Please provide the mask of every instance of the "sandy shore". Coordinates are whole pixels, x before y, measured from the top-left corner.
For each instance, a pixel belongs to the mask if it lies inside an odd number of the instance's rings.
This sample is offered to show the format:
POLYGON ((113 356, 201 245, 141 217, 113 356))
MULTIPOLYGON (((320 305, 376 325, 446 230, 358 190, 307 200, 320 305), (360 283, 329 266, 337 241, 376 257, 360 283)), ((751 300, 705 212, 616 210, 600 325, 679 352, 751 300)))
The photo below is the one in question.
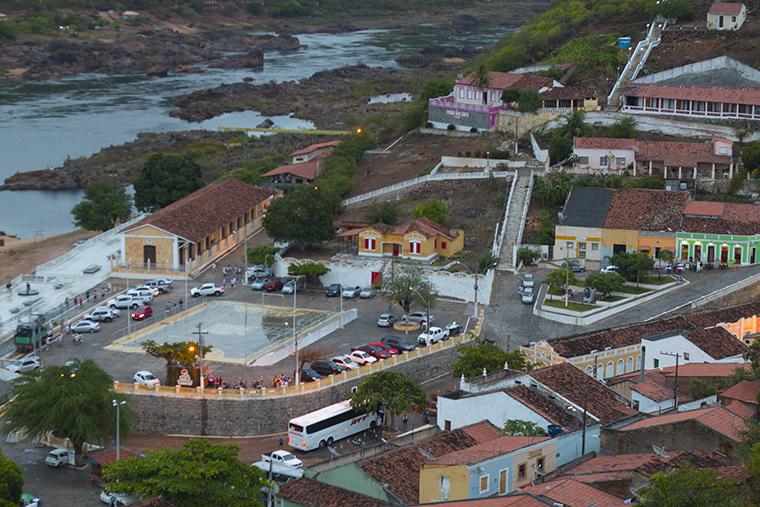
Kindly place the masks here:
POLYGON ((32 273, 38 265, 49 261, 61 255, 70 249, 75 241, 82 239, 87 239, 99 233, 95 232, 79 230, 65 234, 35 239, 21 239, 0 235, 0 239, 4 240, 5 245, 0 248, 0 283, 4 284, 19 275, 32 273))

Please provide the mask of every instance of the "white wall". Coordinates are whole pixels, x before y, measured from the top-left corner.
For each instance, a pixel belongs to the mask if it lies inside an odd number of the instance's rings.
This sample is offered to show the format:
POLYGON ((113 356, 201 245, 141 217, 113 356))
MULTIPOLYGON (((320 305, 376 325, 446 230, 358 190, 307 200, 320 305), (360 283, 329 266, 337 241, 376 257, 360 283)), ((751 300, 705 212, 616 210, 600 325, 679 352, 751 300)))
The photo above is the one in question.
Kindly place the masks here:
POLYGON ((638 402, 638 411, 647 414, 658 414, 666 410, 673 408, 674 404, 674 398, 658 402, 651 399, 633 390, 631 392, 631 402, 638 402))
POLYGON ((705 404, 712 405, 717 403, 717 395, 712 395, 705 398, 678 405, 677 411, 680 412, 692 410, 700 408, 705 404))
POLYGON ((674 336, 653 340, 642 339, 642 345, 647 348, 645 369, 652 369, 656 368, 654 364, 655 359, 659 360, 658 367, 662 367, 675 366, 676 358, 672 356, 664 355, 663 352, 672 353, 680 353, 679 364, 692 363, 729 363, 738 362, 743 363, 747 362, 740 356, 733 356, 721 359, 714 359, 691 342, 679 334, 674 336), (684 353, 690 354, 688 359, 684 358, 684 353))
POLYGON ((437 402, 437 425, 444 430, 446 420, 451 421, 451 429, 456 429, 487 419, 498 428, 502 428, 508 419, 518 419, 533 422, 545 429, 552 423, 504 392, 495 392, 458 399, 452 399, 439 396, 437 402))
POLYGON ((579 148, 574 148, 573 153, 579 157, 588 157, 588 163, 577 163, 582 167, 589 167, 593 169, 600 169, 621 170, 627 168, 629 164, 635 163, 635 155, 633 150, 621 149, 601 149, 579 148), (625 158, 625 164, 617 164, 616 160, 612 160, 612 163, 608 166, 602 166, 600 162, 602 157, 608 158, 609 153, 613 155, 615 159, 620 158, 625 158))
POLYGON ((556 260, 571 258, 576 258, 577 242, 586 242, 586 260, 600 262, 602 249, 601 242, 602 233, 601 228, 597 228, 557 225, 555 232, 555 237, 573 237, 576 239, 555 239, 555 243, 553 251, 553 258, 556 260), (572 249, 568 252, 567 247, 567 242, 573 242, 572 249), (592 250, 592 242, 597 244, 597 250, 592 250), (593 241, 587 238, 595 238, 593 241))

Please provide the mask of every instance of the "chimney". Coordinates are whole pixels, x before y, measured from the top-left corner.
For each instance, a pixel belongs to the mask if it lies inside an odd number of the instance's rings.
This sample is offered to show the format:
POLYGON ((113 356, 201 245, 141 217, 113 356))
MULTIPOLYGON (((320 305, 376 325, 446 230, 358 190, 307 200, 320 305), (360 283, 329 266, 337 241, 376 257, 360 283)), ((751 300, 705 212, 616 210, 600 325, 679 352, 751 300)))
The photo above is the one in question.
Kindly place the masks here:
POLYGON ((645 372, 646 347, 642 346, 641 349, 641 356, 640 354, 641 360, 639 380, 641 382, 644 382, 645 372))

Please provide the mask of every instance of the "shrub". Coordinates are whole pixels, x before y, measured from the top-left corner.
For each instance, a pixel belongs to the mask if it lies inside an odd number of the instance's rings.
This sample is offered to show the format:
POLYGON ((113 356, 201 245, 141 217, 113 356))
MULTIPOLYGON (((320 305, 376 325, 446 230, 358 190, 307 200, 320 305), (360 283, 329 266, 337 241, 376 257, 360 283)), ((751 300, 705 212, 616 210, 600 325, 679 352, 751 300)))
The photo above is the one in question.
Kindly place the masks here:
POLYGON ((526 113, 528 112, 532 113, 537 111, 541 106, 542 101, 538 91, 534 90, 528 90, 521 93, 518 100, 519 104, 519 110, 526 113))
POLYGON ((522 247, 517 250, 517 259, 518 263, 522 262, 524 266, 531 266, 536 258, 541 257, 536 251, 528 247, 522 247))
POLYGON ((454 124, 450 124, 447 126, 447 130, 450 131, 454 131, 456 128, 454 124))
POLYGON ((425 204, 417 204, 412 212, 413 218, 427 218, 440 224, 445 224, 448 219, 448 210, 445 204, 439 200, 435 199, 425 204))
POLYGON ((471 133, 477 133, 478 131, 479 130, 475 127, 471 127, 470 130, 471 133))

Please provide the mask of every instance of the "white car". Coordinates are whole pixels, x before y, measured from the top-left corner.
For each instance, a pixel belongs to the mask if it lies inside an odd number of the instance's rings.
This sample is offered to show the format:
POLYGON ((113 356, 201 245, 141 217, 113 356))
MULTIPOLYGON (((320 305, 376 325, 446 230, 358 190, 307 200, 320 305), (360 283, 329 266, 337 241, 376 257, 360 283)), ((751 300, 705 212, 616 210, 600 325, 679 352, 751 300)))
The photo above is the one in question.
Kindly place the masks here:
POLYGON ((107 302, 107 307, 114 309, 133 309, 143 305, 142 298, 135 298, 130 295, 124 294, 111 299, 107 302))
POLYGON ((357 286, 353 287, 344 287, 341 294, 343 298, 351 299, 355 298, 359 296, 361 291, 361 287, 357 286))
POLYGON ((40 368, 40 362, 38 358, 34 357, 28 357, 26 358, 18 359, 5 367, 6 370, 19 374, 35 370, 40 368))
POLYGON ((368 299, 374 297, 376 294, 375 289, 372 287, 364 287, 361 291, 359 295, 360 299, 368 299))
POLYGON ((618 273, 618 267, 614 265, 609 265, 599 270, 603 273, 618 273))
POLYGON ((377 358, 374 357, 363 351, 359 350, 356 350, 351 352, 348 356, 356 363, 360 365, 369 364, 377 362, 377 358))
POLYGON ((134 298, 140 298, 143 302, 143 304, 149 304, 153 299, 153 290, 146 288, 141 289, 132 289, 128 290, 126 294, 130 295, 134 298))
POLYGON ((119 312, 115 308, 113 312, 110 308, 104 307, 99 307, 94 309, 90 313, 86 314, 81 318, 84 320, 89 320, 95 322, 111 322, 117 316, 114 311, 119 312))
POLYGON ((99 323, 88 320, 81 320, 71 326, 71 330, 76 333, 92 333, 99 332, 101 328, 99 323))
POLYGON ((46 465, 57 468, 72 463, 72 456, 67 449, 60 448, 56 448, 49 452, 46 457, 44 461, 46 465))
POLYGON ((426 332, 422 333, 418 336, 418 343, 425 346, 430 345, 449 338, 449 331, 443 329, 439 327, 430 327, 426 332))
POLYGON ((111 308, 107 306, 100 306, 93 308, 93 309, 91 313, 93 313, 97 311, 106 310, 110 311, 114 318, 115 317, 120 317, 121 313, 120 309, 115 308, 111 308))
POLYGON ((149 281, 144 284, 146 287, 158 289, 159 293, 164 293, 168 292, 171 288, 174 280, 168 279, 160 279, 158 280, 153 280, 149 281))
POLYGON ((350 357, 346 355, 340 355, 332 358, 331 359, 332 362, 346 369, 351 370, 357 369, 361 366, 350 357))
POLYGON ((533 288, 535 284, 534 274, 526 273, 523 277, 522 284, 520 285, 524 288, 533 288))
POLYGON ((151 293, 153 297, 155 297, 159 296, 161 292, 158 287, 144 285, 142 286, 137 287, 133 290, 140 291, 147 291, 151 293))
POLYGON ((150 386, 160 385, 160 380, 154 375, 148 371, 139 371, 134 374, 133 379, 135 383, 143 385, 150 386))
POLYGON ((435 321, 434 315, 430 314, 429 316, 424 312, 417 311, 419 312, 413 312, 408 315, 408 320, 412 322, 422 323, 427 320, 430 324, 435 321))
POLYGON ((291 453, 287 451, 283 450, 279 450, 266 454, 262 454, 262 461, 265 463, 271 461, 274 463, 279 463, 290 467, 297 468, 303 468, 303 462, 291 453))
POLYGON ((378 317, 377 322, 377 327, 383 327, 387 328, 392 326, 397 320, 395 316, 391 314, 387 313, 383 313, 378 317))
POLYGON ((224 287, 219 286, 213 283, 206 283, 199 287, 195 287, 190 290, 192 297, 209 296, 221 296, 224 292, 224 287))
POLYGON ((120 493, 109 493, 105 491, 107 490, 102 490, 100 496, 100 501, 110 506, 127 506, 135 503, 139 500, 128 496, 128 495, 120 493))
POLYGON ((534 295, 533 288, 529 287, 525 287, 527 288, 524 288, 521 294, 521 299, 522 303, 527 304, 532 304, 534 301, 534 295))

